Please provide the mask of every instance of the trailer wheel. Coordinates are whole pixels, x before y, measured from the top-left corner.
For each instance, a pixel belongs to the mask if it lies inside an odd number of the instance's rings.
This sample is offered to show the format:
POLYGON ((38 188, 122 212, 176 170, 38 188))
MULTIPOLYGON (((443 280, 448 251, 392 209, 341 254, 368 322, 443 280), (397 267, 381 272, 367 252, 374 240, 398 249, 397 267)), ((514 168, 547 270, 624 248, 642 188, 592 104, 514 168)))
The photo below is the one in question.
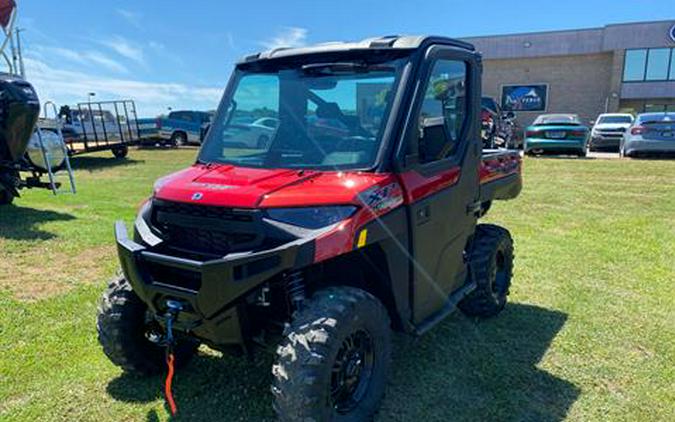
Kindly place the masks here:
POLYGON ((9 205, 13 202, 14 198, 14 194, 13 196, 12 193, 5 189, 1 187, 0 188, 0 205, 9 205))
POLYGON ((384 392, 391 351, 390 336, 390 320, 386 309, 374 296, 360 289, 349 287, 332 287, 315 293, 313 297, 305 302, 305 307, 297 313, 292 323, 284 332, 285 336, 277 350, 277 360, 272 369, 274 379, 272 387, 275 410, 281 421, 370 420, 378 408, 384 392))
POLYGON ((115 158, 122 159, 126 157, 127 157, 129 151, 128 146, 124 145, 122 146, 112 148, 112 152, 115 158))
POLYGON ((476 289, 465 298, 459 305, 460 309, 468 316, 489 317, 497 315, 504 307, 506 303, 512 276, 513 264, 513 243, 509 231, 499 226, 488 224, 481 224, 476 227, 475 236, 469 258, 470 271, 477 285, 476 289))
MULTIPOLYGON (((124 277, 120 276, 113 279, 102 296, 98 310, 97 325, 98 339, 103 351, 112 363, 120 367, 126 372, 138 375, 153 375, 161 372, 164 368, 165 350, 155 342, 161 335, 161 327, 149 316, 148 308, 134 292, 124 277)), ((195 353, 198 343, 191 339, 181 338, 174 349, 177 367, 185 365, 195 353)))

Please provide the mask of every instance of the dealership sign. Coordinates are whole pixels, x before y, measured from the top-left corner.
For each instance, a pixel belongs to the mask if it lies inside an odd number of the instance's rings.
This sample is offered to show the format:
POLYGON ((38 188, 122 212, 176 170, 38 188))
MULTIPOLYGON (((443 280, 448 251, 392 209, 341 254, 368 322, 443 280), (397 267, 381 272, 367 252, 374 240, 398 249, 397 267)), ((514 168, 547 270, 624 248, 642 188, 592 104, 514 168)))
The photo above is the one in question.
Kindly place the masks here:
POLYGON ((548 86, 545 84, 537 84, 535 85, 507 85, 502 87, 502 109, 509 111, 545 111, 546 107, 548 86))
POLYGON ((672 25, 670 29, 669 34, 672 41, 675 42, 675 25, 672 25))

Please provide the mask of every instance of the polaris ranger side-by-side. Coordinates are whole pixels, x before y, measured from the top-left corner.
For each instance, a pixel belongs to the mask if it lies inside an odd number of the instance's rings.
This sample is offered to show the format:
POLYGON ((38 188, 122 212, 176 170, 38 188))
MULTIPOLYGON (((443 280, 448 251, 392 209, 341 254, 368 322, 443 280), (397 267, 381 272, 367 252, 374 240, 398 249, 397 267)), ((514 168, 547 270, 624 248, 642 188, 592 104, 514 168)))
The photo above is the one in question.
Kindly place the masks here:
POLYGON ((352 43, 336 43, 293 49, 278 49, 246 57, 237 65, 194 166, 156 181, 152 197, 141 207, 131 239, 123 223, 116 223, 115 230, 123 275, 113 281, 103 296, 98 317, 99 339, 107 356, 126 371, 149 374, 163 371, 165 347, 171 347, 178 365, 186 362, 200 342, 222 351, 238 349, 248 353, 257 345, 277 344, 272 390, 275 411, 282 420, 368 420, 376 411, 383 395, 390 354, 390 330, 420 335, 458 308, 470 316, 495 316, 505 305, 512 274, 513 244, 507 229, 477 222, 494 200, 515 198, 521 190, 521 158, 516 151, 480 150, 481 58, 471 45, 448 38, 391 36, 352 43), (231 127, 238 121, 264 118, 275 119, 275 129, 266 145, 243 147, 231 127))

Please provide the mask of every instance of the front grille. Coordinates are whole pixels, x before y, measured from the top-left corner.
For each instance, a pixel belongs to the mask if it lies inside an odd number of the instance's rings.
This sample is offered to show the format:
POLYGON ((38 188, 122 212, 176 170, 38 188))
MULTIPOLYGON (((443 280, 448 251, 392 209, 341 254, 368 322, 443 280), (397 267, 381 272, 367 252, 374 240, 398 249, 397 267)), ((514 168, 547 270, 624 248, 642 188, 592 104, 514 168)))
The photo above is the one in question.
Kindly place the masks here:
POLYGON ((599 133, 604 134, 613 134, 624 133, 626 129, 627 128, 609 128, 607 129, 603 129, 599 130, 599 133))
POLYGON ((247 250, 252 250, 262 245, 263 241, 263 233, 259 211, 181 203, 158 200, 154 200, 152 207, 152 225, 161 232, 165 245, 171 248, 192 252, 211 255, 225 255, 229 253, 247 250))

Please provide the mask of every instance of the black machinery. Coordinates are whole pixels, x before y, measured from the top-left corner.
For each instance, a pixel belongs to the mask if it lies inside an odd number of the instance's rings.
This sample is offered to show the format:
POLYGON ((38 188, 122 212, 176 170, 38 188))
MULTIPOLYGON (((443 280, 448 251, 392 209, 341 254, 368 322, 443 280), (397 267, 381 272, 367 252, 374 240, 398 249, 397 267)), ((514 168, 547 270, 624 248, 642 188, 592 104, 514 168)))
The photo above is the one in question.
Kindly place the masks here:
POLYGON ((0 73, 0 205, 11 203, 15 197, 19 197, 19 190, 25 188, 47 188, 58 194, 61 183, 55 181, 55 173, 64 168, 68 171, 70 187, 70 192, 75 193, 75 188, 67 150, 63 141, 60 121, 56 119, 39 119, 40 105, 37 95, 31 84, 17 76, 0 73), (47 175, 49 179, 48 183, 41 180, 42 175, 47 175), (28 176, 22 177, 22 173, 28 173, 28 176))

